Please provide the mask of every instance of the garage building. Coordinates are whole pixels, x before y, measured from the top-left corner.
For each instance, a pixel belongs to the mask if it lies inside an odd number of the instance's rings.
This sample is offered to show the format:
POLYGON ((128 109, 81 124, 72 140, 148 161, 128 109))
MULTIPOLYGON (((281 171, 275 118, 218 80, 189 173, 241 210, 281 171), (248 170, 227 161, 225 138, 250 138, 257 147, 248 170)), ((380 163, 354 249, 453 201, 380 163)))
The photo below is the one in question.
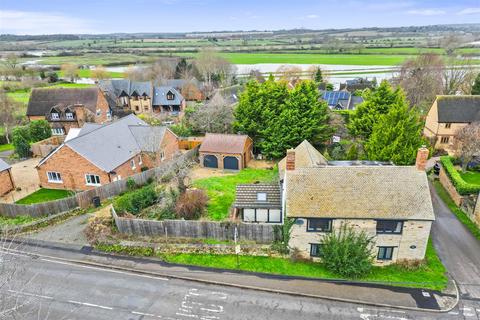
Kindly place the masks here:
POLYGON ((203 167, 230 170, 240 170, 246 167, 248 162, 252 157, 252 152, 253 142, 251 138, 246 135, 224 134, 219 134, 207 133, 199 149, 200 162, 203 167))

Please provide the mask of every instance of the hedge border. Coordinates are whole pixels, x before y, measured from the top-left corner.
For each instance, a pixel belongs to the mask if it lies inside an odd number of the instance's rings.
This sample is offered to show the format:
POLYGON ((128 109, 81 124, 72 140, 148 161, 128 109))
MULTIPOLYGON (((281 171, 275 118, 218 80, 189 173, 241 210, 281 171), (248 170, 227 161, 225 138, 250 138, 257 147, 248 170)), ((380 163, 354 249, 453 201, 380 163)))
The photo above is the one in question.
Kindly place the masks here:
POLYGON ((455 168, 453 164, 451 156, 441 156, 440 159, 442 165, 453 184, 460 195, 478 194, 480 191, 480 185, 472 184, 465 181, 458 172, 455 168))

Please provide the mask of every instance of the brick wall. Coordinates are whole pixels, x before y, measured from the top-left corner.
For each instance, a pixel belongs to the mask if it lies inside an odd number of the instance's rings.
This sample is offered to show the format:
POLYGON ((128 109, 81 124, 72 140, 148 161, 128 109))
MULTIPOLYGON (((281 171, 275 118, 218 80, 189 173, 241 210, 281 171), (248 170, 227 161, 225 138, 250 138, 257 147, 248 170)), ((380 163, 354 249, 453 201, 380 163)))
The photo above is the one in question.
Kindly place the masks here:
POLYGON ((8 170, 1 171, 0 174, 0 195, 3 195, 14 189, 14 185, 10 169, 6 169, 8 170))
MULTIPOLYGON (((372 219, 333 219, 333 229, 339 229, 343 223, 347 223, 352 226, 357 230, 365 230, 370 236, 374 236, 375 246, 373 252, 376 258, 378 251, 377 246, 390 246, 394 247, 392 260, 385 261, 383 260, 375 260, 375 265, 385 265, 393 263, 400 259, 406 259, 410 260, 423 259, 425 254, 431 227, 431 221, 425 221, 413 220, 404 222, 402 234, 382 234, 376 235, 376 221, 372 219)), ((292 227, 289 245, 292 248, 297 248, 304 257, 310 258, 310 243, 321 243, 321 240, 325 233, 317 232, 306 232, 307 223, 306 219, 299 218, 292 227)))
POLYGON ((107 112, 109 111, 109 107, 107 99, 105 97, 104 93, 99 89, 98 88, 99 94, 98 92, 97 105, 97 109, 101 110, 101 113, 98 117, 95 112, 95 122, 98 123, 102 123, 107 121, 107 112))

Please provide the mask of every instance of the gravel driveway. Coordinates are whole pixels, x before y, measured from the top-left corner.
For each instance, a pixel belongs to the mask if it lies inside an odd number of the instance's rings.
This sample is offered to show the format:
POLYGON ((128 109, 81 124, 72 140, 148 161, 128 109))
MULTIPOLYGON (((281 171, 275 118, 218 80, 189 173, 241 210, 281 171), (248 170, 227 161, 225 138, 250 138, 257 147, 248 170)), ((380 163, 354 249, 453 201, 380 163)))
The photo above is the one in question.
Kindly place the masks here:
POLYGON ((39 240, 72 244, 84 245, 88 245, 88 242, 83 232, 87 224, 88 218, 92 215, 88 214, 84 214, 84 215, 73 217, 59 224, 47 227, 43 229, 38 232, 29 234, 24 236, 25 238, 39 240))
POLYGON ((13 190, 13 191, 1 197, 0 200, 1 202, 12 203, 32 193, 40 188, 39 185, 40 184, 38 176, 37 171, 35 167, 39 162, 39 158, 32 158, 24 161, 19 162, 12 164, 12 173, 13 179, 17 188, 21 188, 20 191, 13 190))

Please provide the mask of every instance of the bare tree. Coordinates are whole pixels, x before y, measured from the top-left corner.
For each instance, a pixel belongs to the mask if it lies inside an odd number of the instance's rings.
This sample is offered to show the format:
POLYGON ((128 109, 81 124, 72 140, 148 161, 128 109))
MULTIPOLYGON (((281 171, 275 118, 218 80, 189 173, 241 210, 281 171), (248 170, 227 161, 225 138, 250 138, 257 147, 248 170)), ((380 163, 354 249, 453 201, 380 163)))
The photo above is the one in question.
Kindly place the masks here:
POLYGON ((91 71, 91 77, 96 80, 101 80, 105 79, 109 77, 109 74, 107 70, 102 66, 97 66, 96 68, 91 71))
POLYGON ((225 59, 219 55, 214 49, 210 48, 203 48, 198 54, 196 58, 194 63, 197 69, 203 78, 209 96, 212 93, 214 88, 220 86, 230 86, 235 76, 235 67, 225 59))
POLYGON ((470 60, 460 60, 455 58, 451 58, 447 60, 447 65, 444 69, 443 74, 443 80, 444 88, 443 93, 448 95, 463 94, 470 94, 472 89, 473 83, 475 79, 475 71, 470 60))
POLYGON ((77 65, 76 64, 72 64, 68 63, 67 64, 63 64, 61 67, 61 71, 63 72, 63 76, 69 79, 70 79, 71 82, 74 82, 79 76, 79 69, 77 65))
POLYGON ((276 73, 281 80, 284 80, 294 85, 297 81, 299 81, 303 71, 300 67, 291 65, 281 65, 276 71, 276 73))
POLYGON ((11 78, 11 77, 15 80, 19 80, 23 74, 24 70, 21 66, 19 62, 18 57, 15 53, 10 53, 5 56, 5 58, 3 61, 3 67, 1 71, 2 74, 7 80, 11 78))
POLYGON ((480 156, 480 122, 475 122, 464 127, 460 129, 456 132, 455 139, 455 148, 458 155, 460 156, 462 164, 462 171, 465 172, 469 163, 470 163, 475 156, 480 156))
POLYGON ((0 121, 4 129, 6 139, 9 144, 10 140, 9 136, 11 127, 15 124, 15 112, 20 105, 12 99, 7 96, 5 92, 0 91, 0 121))
POLYGON ((458 35, 454 33, 451 33, 441 39, 440 42, 440 46, 445 50, 446 54, 450 56, 453 55, 456 49, 461 46, 462 42, 462 38, 458 35))
POLYGON ((194 131, 204 133, 208 132, 213 133, 230 133, 232 130, 232 124, 234 119, 233 112, 233 106, 227 102, 220 93, 216 93, 210 101, 203 105, 196 108, 192 113, 188 115, 188 122, 194 131))
POLYGON ((417 107, 425 111, 433 102, 436 96, 443 93, 443 78, 444 64, 442 59, 440 56, 433 54, 421 54, 417 58, 409 60, 402 64, 399 76, 399 83, 405 92, 411 107, 417 107))
POLYGON ((264 76, 260 71, 259 69, 251 69, 249 73, 249 79, 251 79, 255 80, 260 83, 262 83, 266 80, 264 76))

